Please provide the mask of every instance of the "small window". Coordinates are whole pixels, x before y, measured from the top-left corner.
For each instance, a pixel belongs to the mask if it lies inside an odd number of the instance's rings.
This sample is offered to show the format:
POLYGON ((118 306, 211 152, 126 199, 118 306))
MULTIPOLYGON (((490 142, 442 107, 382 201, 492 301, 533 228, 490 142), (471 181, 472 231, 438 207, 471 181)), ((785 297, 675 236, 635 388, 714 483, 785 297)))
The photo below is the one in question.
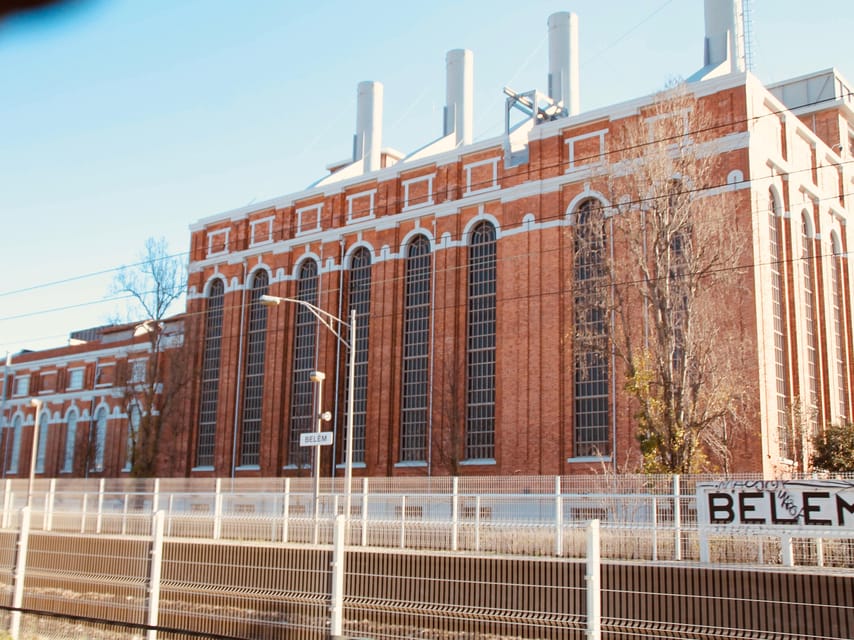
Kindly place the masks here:
POLYGON ((15 382, 14 393, 15 396, 24 396, 28 395, 29 391, 30 377, 28 374, 23 376, 19 376, 15 378, 15 382))
POLYGON ((146 379, 147 360, 136 360, 131 362, 131 374, 130 383, 144 383, 146 379))
POLYGON ((84 370, 85 369, 81 368, 69 370, 69 374, 67 390, 79 390, 83 388, 84 374, 84 370))

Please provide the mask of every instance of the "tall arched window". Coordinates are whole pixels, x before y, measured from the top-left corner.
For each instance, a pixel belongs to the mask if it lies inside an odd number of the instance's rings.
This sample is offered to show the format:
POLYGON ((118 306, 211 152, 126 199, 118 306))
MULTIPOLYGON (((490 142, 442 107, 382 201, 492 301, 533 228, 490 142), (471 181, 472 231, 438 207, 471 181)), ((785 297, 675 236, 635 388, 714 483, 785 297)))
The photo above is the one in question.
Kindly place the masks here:
POLYGON ((348 300, 350 310, 356 312, 357 328, 354 342, 355 350, 355 366, 353 418, 353 461, 360 463, 365 461, 368 371, 369 323, 372 272, 370 252, 366 249, 361 247, 353 255, 350 262, 350 270, 348 300))
POLYGON ((784 264, 782 216, 777 215, 777 205, 774 193, 769 192, 769 256, 771 276, 772 307, 776 391, 776 406, 779 455, 790 460, 794 457, 792 442, 789 432, 789 414, 790 400, 788 378, 789 367, 788 330, 784 307, 785 294, 784 285, 784 264))
POLYGON ((850 416, 848 406, 849 387, 848 382, 848 363, 846 343, 846 336, 848 332, 847 323, 844 271, 845 260, 839 238, 835 233, 832 235, 833 261, 831 272, 831 279, 833 314, 833 324, 837 383, 838 405, 837 411, 839 422, 845 422, 850 416))
POLYGON ((242 442, 240 461, 240 466, 254 466, 260 464, 260 451, 262 408, 268 310, 260 301, 260 297, 268 293, 269 278, 266 271, 260 270, 253 277, 249 303, 249 319, 247 337, 247 349, 245 377, 245 389, 243 407, 242 442))
MULTIPOLYGON (((294 350, 292 373, 291 416, 289 436, 288 464, 294 466, 304 466, 309 463, 308 452, 309 447, 300 447, 300 435, 313 430, 313 391, 309 373, 315 368, 316 320, 313 314, 302 305, 295 305, 294 350)), ((300 268, 297 292, 297 298, 313 305, 317 304, 319 282, 317 262, 307 259, 300 268)))
POLYGON ((35 473, 41 474, 45 473, 46 458, 49 436, 49 428, 50 414, 46 409, 39 419, 39 428, 36 460, 35 473))
POLYGON ((609 293, 605 261, 606 239, 602 204, 592 198, 581 203, 575 214, 574 270, 574 457, 606 456, 611 454, 609 384, 609 320, 606 302, 609 293))
POLYGON ((77 432, 78 412, 73 409, 68 412, 66 420, 67 426, 62 468, 61 469, 62 473, 69 473, 73 472, 76 434, 77 432))
POLYGON ((465 459, 495 459, 495 376, 496 354, 496 288, 497 280, 496 257, 496 229, 486 221, 476 225, 472 231, 469 249, 467 315, 466 431, 465 459))
POLYGON ((141 411, 138 404, 135 402, 129 406, 128 415, 128 430, 127 437, 126 458, 124 470, 129 472, 133 466, 141 421, 141 411))
POLYGON ((199 427, 196 458, 196 467, 214 467, 214 458, 221 354, 223 323, 224 297, 224 282, 218 279, 211 284, 208 296, 205 320, 205 330, 200 387, 201 391, 199 417, 199 427))
POLYGON ((223 307, 225 303, 225 285, 222 280, 217 279, 212 282, 208 296, 208 307, 205 313, 205 333, 204 352, 202 356, 201 389, 201 400, 199 408, 199 438, 196 448, 196 467, 212 467, 214 463, 214 451, 216 443, 216 417, 219 400, 219 386, 220 360, 222 352, 222 327, 223 307))
POLYGON ((810 435, 816 435, 820 419, 819 414, 820 410, 818 392, 818 356, 817 339, 818 333, 817 304, 814 271, 815 267, 812 224, 807 213, 802 212, 802 250, 801 261, 804 298, 805 330, 807 362, 808 390, 808 414, 804 416, 810 435))
POLYGON ((429 358, 431 303, 431 258, 429 241, 424 235, 418 235, 410 242, 406 250, 403 344, 400 461, 427 461, 427 433, 429 422, 429 358))
POLYGON ((97 472, 104 471, 106 438, 107 432, 107 423, 108 415, 106 407, 100 407, 95 414, 94 460, 90 470, 97 472))
POLYGON ((20 454, 22 434, 23 422, 22 416, 19 413, 13 420, 12 446, 9 467, 9 473, 17 474, 19 469, 20 454))

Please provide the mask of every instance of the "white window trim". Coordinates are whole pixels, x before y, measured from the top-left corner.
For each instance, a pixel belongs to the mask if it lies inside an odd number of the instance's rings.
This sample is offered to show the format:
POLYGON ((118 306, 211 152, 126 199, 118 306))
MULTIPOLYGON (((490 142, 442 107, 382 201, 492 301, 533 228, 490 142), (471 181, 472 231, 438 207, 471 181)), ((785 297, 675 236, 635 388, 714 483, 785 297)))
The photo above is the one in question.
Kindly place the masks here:
POLYGON ((147 365, 148 361, 146 357, 129 360, 129 362, 131 369, 129 380, 129 382, 137 384, 146 382, 147 376, 147 365), (140 372, 141 368, 141 376, 136 375, 140 372))
POLYGON ((565 172, 569 172, 580 167, 586 167, 600 165, 604 164, 605 156, 605 136, 608 132, 608 129, 603 129, 565 139, 564 142, 567 146, 568 152, 568 165, 565 172), (575 165, 575 143, 590 139, 599 137, 599 155, 597 160, 592 160, 582 165, 575 165))
POLYGON ((405 211, 416 208, 435 204, 434 197, 433 184, 436 173, 431 174, 402 181, 404 192, 404 202, 402 210, 405 211), (427 197, 426 201, 411 205, 409 204, 410 196, 410 187, 427 181, 427 197))
POLYGON ((29 395, 30 381, 30 374, 25 375, 17 376, 16 375, 14 383, 14 389, 13 396, 17 397, 21 397, 29 395), (22 390, 22 384, 24 387, 22 390))
POLYGON ((346 198, 347 200, 347 223, 358 220, 371 219, 375 217, 375 204, 377 189, 368 190, 348 195, 346 198), (367 214, 361 215, 354 215, 354 208, 353 210, 354 200, 369 197, 370 202, 367 214))
POLYGON ((79 368, 68 369, 68 381, 67 390, 73 391, 83 389, 85 380, 85 367, 77 367, 79 368), (75 375, 79 375, 80 378, 79 385, 74 385, 73 383, 75 375))
POLYGON ((297 236, 321 230, 321 223, 323 203, 313 205, 299 208, 296 211, 297 220, 296 231, 297 236), (316 222, 315 227, 303 228, 303 215, 309 212, 316 212, 316 222))
POLYGON ((225 254, 229 253, 230 228, 208 231, 208 244, 207 253, 208 257, 225 254), (216 249, 216 247, 222 242, 223 249, 216 249), (221 242, 214 242, 218 240, 221 242))
POLYGON ((464 196, 498 189, 498 169, 499 157, 494 157, 464 165, 466 184, 466 188, 464 196), (486 186, 472 189, 472 170, 479 167, 487 165, 492 165, 492 176, 491 183, 486 186))
POLYGON ((39 388, 38 395, 46 395, 56 393, 56 383, 58 379, 58 371, 53 370, 51 371, 47 371, 39 372, 39 388), (55 375, 54 383, 54 387, 51 389, 45 389, 44 379, 51 374, 55 375))
POLYGON ((273 239, 272 234, 274 217, 270 216, 260 219, 251 221, 250 226, 250 246, 255 246, 272 243, 273 239), (262 225, 266 225, 266 233, 264 234, 261 228, 262 235, 265 235, 264 239, 256 240, 256 233, 262 225))

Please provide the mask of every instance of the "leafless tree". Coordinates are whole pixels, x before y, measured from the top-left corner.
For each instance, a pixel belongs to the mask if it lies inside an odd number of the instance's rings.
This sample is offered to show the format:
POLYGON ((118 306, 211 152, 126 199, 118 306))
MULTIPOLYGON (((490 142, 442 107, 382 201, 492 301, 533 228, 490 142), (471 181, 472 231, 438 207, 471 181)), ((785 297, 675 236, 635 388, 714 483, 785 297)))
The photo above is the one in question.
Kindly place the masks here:
POLYGON ((676 85, 661 93, 653 103, 614 135, 620 156, 612 160, 608 186, 612 209, 599 211, 601 218, 613 217, 614 251, 607 257, 610 291, 598 297, 613 302, 614 325, 610 335, 613 347, 625 366, 626 388, 636 404, 637 433, 646 472, 694 473, 711 465, 729 467, 732 438, 742 423, 741 345, 737 314, 725 313, 726 301, 736 299, 746 273, 741 262, 743 253, 739 238, 750 237, 749 230, 739 228, 736 193, 726 185, 717 141, 722 132, 683 85, 676 85))
POLYGON ((143 319, 138 328, 146 336, 148 347, 146 358, 129 363, 123 375, 126 411, 128 416, 128 459, 131 475, 135 477, 149 477, 156 474, 161 451, 160 446, 166 431, 179 428, 169 420, 181 415, 183 393, 191 378, 193 367, 187 359, 187 350, 181 348, 186 340, 185 332, 192 328, 181 318, 169 318, 167 314, 184 294, 186 287, 186 272, 182 258, 170 254, 165 238, 148 238, 139 261, 134 265, 122 268, 116 276, 113 288, 115 292, 128 294, 134 303, 128 313, 130 318, 143 319))

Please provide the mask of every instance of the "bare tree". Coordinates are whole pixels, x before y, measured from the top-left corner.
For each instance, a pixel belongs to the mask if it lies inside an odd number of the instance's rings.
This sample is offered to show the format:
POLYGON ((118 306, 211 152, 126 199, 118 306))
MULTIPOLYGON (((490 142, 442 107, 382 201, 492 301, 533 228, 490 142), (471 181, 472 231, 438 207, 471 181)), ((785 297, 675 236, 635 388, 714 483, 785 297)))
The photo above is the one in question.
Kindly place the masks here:
POLYGON ((139 261, 130 267, 123 267, 116 276, 113 287, 114 291, 128 294, 135 303, 129 312, 129 316, 136 319, 144 318, 138 329, 146 336, 148 344, 147 357, 129 363, 124 374, 125 406, 128 417, 128 459, 131 475, 135 477, 148 477, 156 474, 160 455, 160 446, 166 427, 175 428, 170 423, 170 416, 180 414, 182 393, 190 380, 192 369, 183 348, 186 328, 182 319, 167 319, 167 314, 183 295, 186 288, 186 272, 182 258, 170 254, 166 240, 149 238, 139 261))
POLYGON ((743 275, 735 193, 726 187, 715 141, 721 134, 713 121, 684 86, 674 86, 661 93, 650 107, 614 136, 622 155, 613 162, 608 180, 609 195, 616 208, 601 215, 613 215, 614 257, 609 256, 610 297, 614 305, 613 347, 626 367, 626 388, 636 404, 637 433, 646 472, 692 473, 713 465, 729 467, 733 434, 742 425, 741 343, 737 316, 722 314, 722 302, 738 294, 743 275))

